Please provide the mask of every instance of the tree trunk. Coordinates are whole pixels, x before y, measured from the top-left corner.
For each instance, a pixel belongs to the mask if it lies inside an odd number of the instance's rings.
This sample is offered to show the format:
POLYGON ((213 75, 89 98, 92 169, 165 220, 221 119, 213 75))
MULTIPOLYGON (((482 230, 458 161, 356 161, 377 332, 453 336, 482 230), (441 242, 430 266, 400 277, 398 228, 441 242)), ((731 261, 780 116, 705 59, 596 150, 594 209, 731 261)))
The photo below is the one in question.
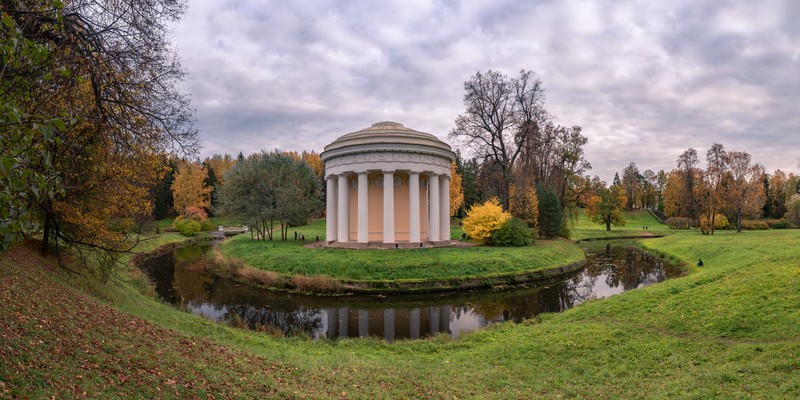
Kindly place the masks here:
POLYGON ((46 257, 49 247, 49 241, 51 234, 51 217, 48 212, 45 211, 44 216, 44 225, 43 238, 41 250, 41 254, 46 257))
POLYGON ((742 229, 741 225, 742 219, 742 207, 743 206, 739 205, 737 211, 737 233, 741 233, 742 229))
POLYGON ((607 220, 606 223, 606 231, 611 231, 611 222, 607 220))
POLYGON ((710 222, 711 220, 710 229, 710 234, 712 235, 714 234, 715 224, 715 217, 716 211, 714 207, 713 208, 712 206, 710 222))

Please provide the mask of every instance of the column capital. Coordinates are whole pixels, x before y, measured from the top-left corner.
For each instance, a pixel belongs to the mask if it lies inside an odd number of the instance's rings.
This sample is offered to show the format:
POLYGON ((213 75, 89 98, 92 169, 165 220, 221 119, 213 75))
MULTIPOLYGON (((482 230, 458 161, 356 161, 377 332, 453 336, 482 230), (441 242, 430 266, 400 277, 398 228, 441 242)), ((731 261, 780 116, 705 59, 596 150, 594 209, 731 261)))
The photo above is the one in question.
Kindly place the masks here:
POLYGON ((360 175, 364 175, 368 174, 369 171, 365 170, 359 170, 355 171, 355 174, 360 175))
POLYGON ((420 170, 408 170, 409 174, 414 174, 418 175, 422 174, 422 171, 420 170))
POLYGON ((390 170, 382 169, 382 172, 385 174, 393 174, 397 171, 395 170, 390 170))

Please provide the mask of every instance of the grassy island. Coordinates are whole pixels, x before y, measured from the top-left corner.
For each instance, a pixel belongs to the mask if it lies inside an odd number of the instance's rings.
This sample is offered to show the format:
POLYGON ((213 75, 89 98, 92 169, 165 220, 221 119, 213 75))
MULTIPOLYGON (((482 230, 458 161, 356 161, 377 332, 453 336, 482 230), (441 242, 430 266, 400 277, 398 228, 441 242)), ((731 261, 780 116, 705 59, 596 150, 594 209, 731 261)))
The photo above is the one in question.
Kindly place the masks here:
POLYGON ((318 220, 306 226, 297 228, 298 237, 304 236, 306 240, 270 241, 257 241, 244 234, 222 243, 221 252, 226 257, 240 260, 249 267, 272 272, 286 276, 309 276, 333 278, 349 287, 364 290, 437 290, 502 284, 547 277, 545 271, 564 272, 563 268, 578 265, 584 260, 584 253, 579 247, 567 240, 541 240, 532 246, 512 248, 477 246, 473 247, 376 250, 356 250, 325 248, 309 248, 305 246, 319 237, 324 240, 324 220, 318 220))

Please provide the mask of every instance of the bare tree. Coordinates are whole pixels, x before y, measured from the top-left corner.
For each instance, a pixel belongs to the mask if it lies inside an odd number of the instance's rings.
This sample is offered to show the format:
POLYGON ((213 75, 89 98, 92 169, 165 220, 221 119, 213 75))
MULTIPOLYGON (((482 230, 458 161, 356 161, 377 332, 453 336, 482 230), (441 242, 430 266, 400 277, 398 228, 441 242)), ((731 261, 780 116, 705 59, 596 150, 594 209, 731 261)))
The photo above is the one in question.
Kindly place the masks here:
POLYGON ((656 174, 652 170, 648 169, 641 175, 642 195, 642 206, 645 208, 652 208, 656 207, 657 203, 657 194, 656 190, 657 178, 656 174))
POLYGON ((641 191, 641 188, 639 176, 640 176, 638 168, 634 162, 632 162, 623 170, 622 185, 627 202, 626 208, 629 210, 633 210, 636 206, 638 195, 641 191))
POLYGON ((711 148, 707 151, 707 166, 705 175, 707 208, 709 214, 710 228, 710 233, 714 235, 715 220, 716 214, 722 200, 722 181, 724 176, 727 171, 727 155, 722 144, 714 143, 711 148))
POLYGON ((467 110, 456 119, 454 128, 450 133, 451 138, 458 139, 477 153, 481 158, 491 161, 501 171, 502 177, 499 190, 504 205, 508 208, 510 188, 512 183, 514 167, 532 132, 539 130, 540 120, 545 113, 543 106, 544 92, 541 81, 530 71, 521 71, 519 78, 510 79, 503 73, 491 70, 484 73, 478 72, 464 84, 465 93, 463 102, 467 110))
POLYGON ((698 204, 695 193, 698 169, 697 167, 698 161, 697 151, 693 148, 689 148, 676 160, 678 169, 681 173, 684 185, 681 199, 688 214, 687 216, 697 222, 698 218, 698 204))

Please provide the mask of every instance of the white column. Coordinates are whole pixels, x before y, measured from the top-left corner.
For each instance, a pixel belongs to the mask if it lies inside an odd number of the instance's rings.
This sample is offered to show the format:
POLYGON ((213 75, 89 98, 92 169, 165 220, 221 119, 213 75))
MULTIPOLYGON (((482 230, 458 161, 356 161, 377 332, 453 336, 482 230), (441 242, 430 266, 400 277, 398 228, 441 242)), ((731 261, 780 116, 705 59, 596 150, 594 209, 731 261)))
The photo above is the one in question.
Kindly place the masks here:
POLYGON ((342 174, 338 176, 338 195, 337 204, 338 208, 337 217, 337 223, 338 229, 337 240, 340 242, 349 242, 349 187, 347 174, 342 174))
POLYGON ((368 243, 369 239, 368 206, 368 178, 367 171, 358 171, 358 201, 357 208, 358 228, 357 239, 359 243, 368 243))
POLYGON ((446 175, 442 175, 440 181, 440 240, 450 240, 450 220, 449 216, 450 212, 449 196, 450 190, 450 177, 446 175))
POLYGON ((384 243, 391 243, 395 242, 394 233, 394 175, 393 176, 394 171, 383 171, 384 175, 383 185, 384 193, 384 199, 383 210, 384 220, 383 229, 384 243))
POLYGON ((337 240, 337 230, 338 229, 337 222, 337 195, 338 197, 336 176, 331 175, 326 178, 327 187, 326 194, 326 241, 330 243, 337 240))
POLYGON ((440 231, 440 193, 439 176, 435 174, 430 174, 429 181, 429 197, 430 201, 429 210, 429 222, 428 229, 430 241, 439 241, 440 231))
POLYGON ((419 171, 410 171, 409 176, 409 242, 420 242, 420 208, 419 185, 419 171))

